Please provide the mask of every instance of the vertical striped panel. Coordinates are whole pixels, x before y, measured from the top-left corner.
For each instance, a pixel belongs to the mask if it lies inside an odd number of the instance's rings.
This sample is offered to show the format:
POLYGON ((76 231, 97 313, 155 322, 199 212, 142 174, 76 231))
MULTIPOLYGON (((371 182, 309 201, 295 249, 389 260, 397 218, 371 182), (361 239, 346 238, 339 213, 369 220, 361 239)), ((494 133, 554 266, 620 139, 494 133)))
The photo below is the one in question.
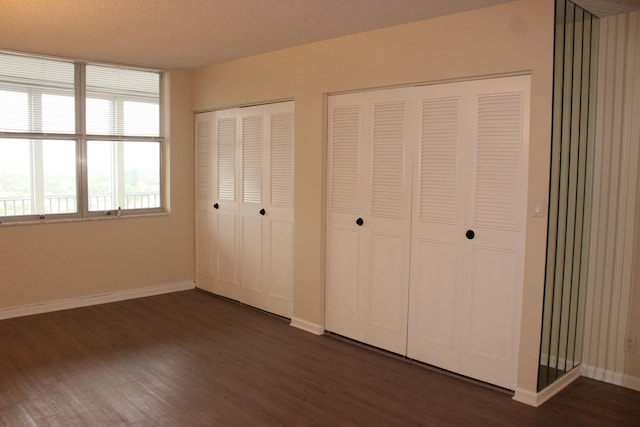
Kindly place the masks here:
POLYGON ((424 100, 422 106, 422 125, 420 155, 420 221, 438 223, 455 224, 457 219, 458 172, 457 167, 459 105, 459 97, 424 100))
POLYGON ((242 183, 243 193, 242 200, 246 203, 262 203, 262 160, 263 138, 263 117, 259 115, 257 116, 249 116, 243 118, 242 133, 242 183))
POLYGON ((592 250, 589 265, 589 278, 585 324, 584 361, 586 375, 592 378, 625 386, 625 358, 624 343, 626 335, 639 335, 640 328, 637 324, 640 311, 640 307, 630 307, 632 288, 640 276, 640 266, 632 254, 640 247, 637 241, 638 219, 637 197, 639 172, 638 168, 640 124, 638 120, 640 113, 640 12, 601 18, 599 54, 598 104, 596 146, 591 244, 592 250))
POLYGON ((211 197, 211 172, 212 168, 211 161, 211 122, 201 122, 197 124, 196 133, 196 199, 205 201, 211 197))
POLYGON ((331 210, 334 212, 356 214, 360 207, 359 175, 360 139, 360 132, 361 114, 359 106, 338 107, 332 111, 330 136, 330 164, 331 170, 330 182, 331 188, 329 192, 331 198, 330 203, 331 210))
POLYGON ((594 135, 592 126, 595 109, 595 85, 597 49, 597 18, 569 1, 559 0, 556 4, 556 22, 554 72, 553 124, 547 247, 547 261, 545 275, 545 295, 541 344, 539 390, 549 385, 582 362, 583 324, 589 233, 594 135))
POLYGON ((236 183, 236 118, 229 118, 227 119, 222 119, 218 121, 217 143, 218 154, 217 158, 218 164, 218 196, 219 200, 235 201, 236 183))
POLYGON ((406 193, 405 170, 405 106, 404 102, 395 102, 374 105, 373 118, 372 188, 371 211, 374 216, 395 219, 402 219, 406 216, 404 198, 406 193))
POLYGON ((281 113, 271 115, 270 171, 271 197, 271 205, 281 207, 289 208, 293 207, 293 174, 294 120, 293 113, 281 113))
POLYGON ((476 156, 475 225, 482 227, 516 231, 520 229, 518 210, 520 203, 520 176, 522 129, 523 93, 505 93, 479 96, 478 101, 478 126, 476 156))

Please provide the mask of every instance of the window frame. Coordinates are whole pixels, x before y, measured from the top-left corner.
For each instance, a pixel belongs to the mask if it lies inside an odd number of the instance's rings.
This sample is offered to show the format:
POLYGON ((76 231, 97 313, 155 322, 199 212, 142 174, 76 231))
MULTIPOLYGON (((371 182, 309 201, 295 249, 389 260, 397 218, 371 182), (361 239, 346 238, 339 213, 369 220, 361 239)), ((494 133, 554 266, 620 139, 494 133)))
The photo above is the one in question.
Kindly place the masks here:
MULTIPOLYGON (((0 140, 17 139, 28 140, 30 154, 29 165, 31 211, 35 210, 36 200, 46 201, 45 191, 36 192, 33 179, 38 173, 33 170, 37 167, 32 151, 37 141, 56 140, 75 140, 75 164, 76 186, 75 190, 76 212, 66 213, 35 213, 24 215, 10 215, 0 216, 0 224, 41 222, 48 221, 135 216, 166 213, 168 204, 166 186, 164 155, 166 151, 165 122, 165 93, 166 71, 160 69, 82 61, 64 58, 19 53, 0 50, 0 54, 15 55, 70 63, 74 64, 74 97, 75 129, 73 133, 48 132, 22 132, 0 131, 0 140), (89 180, 88 145, 89 141, 106 141, 119 143, 134 142, 158 143, 159 207, 129 208, 122 206, 114 209, 90 210, 89 180), (88 97, 107 100, 122 111, 126 101, 143 102, 151 100, 138 94, 129 94, 116 90, 110 93, 87 92, 86 67, 94 65, 157 73, 159 88, 157 100, 158 104, 158 136, 141 136, 125 135, 122 122, 122 132, 115 130, 116 135, 89 134, 86 130, 87 111, 86 106, 88 97)), ((33 97, 37 97, 41 100, 44 95, 70 95, 62 88, 36 85, 27 86, 17 78, 10 81, 0 81, 0 90, 26 93, 31 106, 33 97)), ((120 168, 124 175, 124 161, 121 157, 114 160, 117 164, 113 168, 120 168)), ((33 122, 33 111, 30 107, 29 120, 33 122)), ((111 177, 111 185, 116 186, 116 177, 111 177)), ((112 188, 110 196, 115 197, 117 191, 112 188)), ((39 174, 43 174, 44 169, 41 163, 39 174)))

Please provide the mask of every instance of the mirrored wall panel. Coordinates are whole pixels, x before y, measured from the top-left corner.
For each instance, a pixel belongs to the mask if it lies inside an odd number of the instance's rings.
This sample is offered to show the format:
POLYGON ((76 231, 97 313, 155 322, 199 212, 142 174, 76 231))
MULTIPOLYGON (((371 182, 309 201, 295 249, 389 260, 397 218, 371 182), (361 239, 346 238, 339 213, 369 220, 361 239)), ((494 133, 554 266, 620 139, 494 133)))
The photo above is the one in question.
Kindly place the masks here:
POLYGON ((548 234, 542 333, 538 380, 538 391, 542 390, 582 362, 582 352, 586 275, 587 268, 592 180, 595 112, 595 91, 597 63, 598 18, 568 0, 556 0, 553 118, 548 234))

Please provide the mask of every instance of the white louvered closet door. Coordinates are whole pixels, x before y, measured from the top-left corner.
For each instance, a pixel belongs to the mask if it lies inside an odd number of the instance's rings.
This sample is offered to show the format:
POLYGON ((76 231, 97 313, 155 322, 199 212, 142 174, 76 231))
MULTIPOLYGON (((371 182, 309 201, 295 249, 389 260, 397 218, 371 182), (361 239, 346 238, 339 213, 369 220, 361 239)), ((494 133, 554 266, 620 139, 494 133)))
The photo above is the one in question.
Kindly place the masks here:
POLYGON ((212 149, 213 157, 212 173, 213 201, 213 217, 211 234, 212 244, 212 266, 214 274, 213 292, 231 299, 238 299, 240 295, 239 278, 239 232, 240 223, 238 217, 238 173, 237 150, 238 126, 239 122, 237 110, 223 110, 213 112, 213 133, 212 149))
POLYGON ((196 281, 200 288, 213 292, 213 286, 212 247, 213 197, 212 185, 213 181, 213 157, 212 146, 214 114, 210 113, 196 115, 195 120, 196 152, 196 248, 196 281))
POLYGON ((458 368, 459 331, 462 315, 460 301, 464 267, 463 260, 465 201, 466 186, 464 164, 465 148, 462 141, 469 136, 464 134, 463 110, 470 107, 463 99, 465 95, 462 90, 451 91, 457 86, 437 85, 419 89, 421 93, 427 92, 419 101, 420 117, 415 121, 420 129, 415 170, 411 258, 411 279, 410 283, 408 356, 456 372, 458 368))
POLYGON ((455 372, 510 389, 516 385, 525 238, 529 119, 529 76, 523 76, 430 86, 420 89, 421 125, 419 165, 414 176, 414 191, 408 356, 455 372))
POLYGON ((241 225, 241 285, 242 293, 239 300, 256 307, 261 307, 266 284, 263 279, 265 263, 264 259, 266 240, 264 222, 260 213, 265 207, 263 203, 264 170, 263 163, 264 150, 263 143, 265 130, 264 119, 265 115, 261 108, 247 108, 241 110, 240 125, 240 153, 241 163, 240 174, 241 178, 240 189, 240 204, 239 213, 241 225))
POLYGON ((409 106, 403 90, 344 95, 329 98, 329 146, 327 248, 327 290, 326 329, 333 332, 403 355, 406 350, 410 218, 411 148, 408 144, 407 114, 409 106))
POLYGON ((294 213, 294 102, 272 104, 267 121, 268 131, 268 140, 265 148, 269 160, 265 171, 266 183, 266 190, 264 194, 266 205, 265 221, 268 240, 266 263, 265 280, 268 284, 266 293, 264 310, 289 318, 293 317, 293 235, 294 213))
POLYGON ((475 234, 474 240, 465 239, 465 291, 463 295, 463 312, 467 314, 463 335, 464 345, 460 360, 461 366, 460 373, 513 390, 516 385, 517 367, 522 299, 526 221, 529 136, 529 108, 530 76, 521 76, 478 82, 473 91, 474 103, 477 109, 471 126, 475 169, 468 206, 467 224, 475 234))
POLYGON ((294 102, 287 102, 240 109, 241 121, 240 155, 241 159, 240 185, 241 257, 241 301, 258 308, 286 317, 292 317, 293 283, 293 180, 294 102))
POLYGON ((293 194, 294 102, 285 102, 260 106, 222 110, 196 114, 196 189, 197 265, 196 286, 215 293, 285 317, 292 317, 293 307, 293 194))

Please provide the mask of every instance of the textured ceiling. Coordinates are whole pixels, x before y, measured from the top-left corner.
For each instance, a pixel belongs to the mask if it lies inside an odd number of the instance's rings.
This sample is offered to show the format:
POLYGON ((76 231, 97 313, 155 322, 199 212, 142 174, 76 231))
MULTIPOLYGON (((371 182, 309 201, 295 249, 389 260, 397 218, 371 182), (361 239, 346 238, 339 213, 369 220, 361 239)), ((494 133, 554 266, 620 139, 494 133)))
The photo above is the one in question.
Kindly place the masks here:
POLYGON ((311 42, 488 6, 506 2, 510 0, 0 0, 0 49, 20 51, 84 59, 163 68, 194 68, 311 42))
POLYGON ((573 2, 581 6, 586 10, 599 17, 604 17, 637 10, 640 10, 640 0, 573 0, 573 2))
MULTIPOLYGON (((311 42, 493 5, 511 0, 0 0, 0 49, 28 52, 99 61, 165 68, 195 68, 311 42)), ((607 11, 617 7, 638 6, 639 0, 577 0, 607 11)))

